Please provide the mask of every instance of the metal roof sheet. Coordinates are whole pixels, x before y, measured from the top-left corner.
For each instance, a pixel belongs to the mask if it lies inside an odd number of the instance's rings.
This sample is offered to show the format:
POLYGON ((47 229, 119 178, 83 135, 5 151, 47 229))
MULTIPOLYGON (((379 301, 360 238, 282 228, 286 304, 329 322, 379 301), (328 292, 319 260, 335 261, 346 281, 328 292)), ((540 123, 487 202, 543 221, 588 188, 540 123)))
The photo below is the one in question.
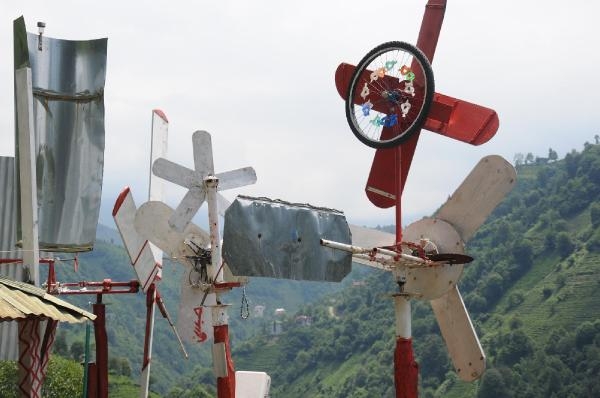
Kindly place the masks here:
POLYGON ((42 317, 49 318, 61 322, 78 323, 87 320, 94 320, 96 316, 65 301, 57 298, 49 294, 44 290, 28 284, 7 279, 0 277, 0 321, 16 320, 31 317, 42 317))

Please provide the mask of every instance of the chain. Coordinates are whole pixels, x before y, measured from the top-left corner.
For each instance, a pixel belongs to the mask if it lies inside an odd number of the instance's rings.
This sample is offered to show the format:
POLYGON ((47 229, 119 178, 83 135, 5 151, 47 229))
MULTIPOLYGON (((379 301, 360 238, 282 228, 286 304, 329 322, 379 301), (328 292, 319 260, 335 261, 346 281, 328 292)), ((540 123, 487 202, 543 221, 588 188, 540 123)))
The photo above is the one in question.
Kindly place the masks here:
POLYGON ((242 290, 242 297, 240 309, 240 315, 242 319, 248 319, 250 314, 249 309, 249 305, 248 300, 246 294, 245 285, 242 290))

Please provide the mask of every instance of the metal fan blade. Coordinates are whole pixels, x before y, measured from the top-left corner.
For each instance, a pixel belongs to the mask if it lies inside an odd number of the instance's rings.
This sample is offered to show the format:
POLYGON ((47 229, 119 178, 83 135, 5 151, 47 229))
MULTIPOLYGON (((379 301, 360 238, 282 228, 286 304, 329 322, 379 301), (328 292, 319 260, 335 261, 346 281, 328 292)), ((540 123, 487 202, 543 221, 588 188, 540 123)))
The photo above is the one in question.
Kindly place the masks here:
POLYGON ((356 263, 374 268, 385 271, 390 271, 392 270, 388 267, 386 268, 385 266, 380 263, 375 261, 371 261, 365 258, 362 258, 354 256, 352 258, 352 263, 356 263))
POLYGON ((218 213, 222 216, 224 217, 225 215, 226 210, 228 209, 231 204, 232 203, 221 194, 217 192, 217 205, 218 213))
POLYGON ((177 328, 183 341, 193 343, 201 343, 213 338, 212 319, 212 312, 210 307, 216 305, 216 295, 213 293, 207 294, 198 287, 193 287, 190 283, 190 274, 191 270, 186 270, 182 276, 180 305, 178 309, 177 328))
POLYGON ((457 286, 456 286, 445 295, 430 302, 439 325, 443 337, 447 347, 453 364, 460 378, 465 381, 472 381, 477 379, 482 375, 485 370, 486 364, 486 358, 465 306, 457 286))
POLYGON ((194 163, 196 172, 203 176, 212 175, 214 174, 214 168, 212 148, 211 137, 209 133, 205 131, 195 131, 192 136, 193 146, 194 163))
POLYGON ((135 272, 143 290, 146 293, 151 284, 162 276, 162 257, 156 257, 148 244, 148 241, 139 234, 135 228, 134 222, 136 211, 136 206, 129 188, 126 188, 119 196, 115 204, 113 211, 113 217, 118 230, 135 272))
POLYGON ((253 184, 257 182, 257 177, 255 171, 252 167, 246 167, 217 174, 216 176, 219 180, 218 190, 221 191, 253 184))
MULTIPOLYGON (((395 244, 395 235, 390 233, 370 228, 349 224, 351 235, 353 245, 368 248, 390 246, 395 244)), ((384 266, 377 262, 370 261, 366 259, 354 256, 352 262, 388 271, 384 266)))
MULTIPOLYGON (((365 227, 349 224, 352 237, 352 245, 368 248, 381 247, 394 245, 396 242, 396 238, 394 234, 365 227)), ((354 259, 352 260, 354 261, 361 262, 354 259)))
POLYGON ((458 231, 463 241, 467 242, 501 201, 512 189, 516 180, 516 173, 514 167, 502 157, 495 155, 483 157, 475 167, 444 205, 440 208, 435 217, 448 222, 458 231))
POLYGON ((185 265, 190 265, 185 260, 187 256, 193 256, 195 253, 186 242, 191 242, 203 248, 207 248, 210 243, 210 238, 208 234, 193 223, 187 224, 183 232, 178 232, 169 225, 169 220, 175 211, 163 202, 153 201, 145 203, 139 207, 135 215, 135 227, 138 233, 146 239, 153 243, 161 249, 171 257, 176 258, 185 265))
POLYGON ((196 173, 192 170, 163 158, 159 158, 152 164, 152 172, 157 176, 171 182, 186 188, 190 188, 193 186, 196 179, 196 173))
POLYGON ((186 226, 192 219, 202 205, 206 196, 206 192, 201 188, 193 188, 188 191, 169 220, 169 225, 179 232, 183 232, 186 226))

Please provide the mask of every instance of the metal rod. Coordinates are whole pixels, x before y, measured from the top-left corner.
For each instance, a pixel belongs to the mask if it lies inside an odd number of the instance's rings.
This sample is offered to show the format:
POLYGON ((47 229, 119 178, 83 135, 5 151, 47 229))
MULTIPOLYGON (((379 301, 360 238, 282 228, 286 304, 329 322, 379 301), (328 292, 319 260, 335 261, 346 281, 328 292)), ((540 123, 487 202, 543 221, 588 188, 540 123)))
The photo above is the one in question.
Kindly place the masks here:
POLYGON ((18 150, 19 162, 20 192, 20 208, 23 257, 23 263, 29 274, 29 279, 38 287, 40 283, 39 276, 39 265, 38 213, 37 198, 36 157, 34 134, 32 79, 31 69, 26 67, 18 69, 15 73, 15 78, 18 150))
POLYGON ((403 182, 403 177, 401 164, 402 152, 402 146, 398 145, 396 148, 396 166, 395 170, 396 180, 395 210, 396 222, 396 243, 399 249, 402 242, 402 230, 401 201, 403 182))
POLYGON ((412 334, 411 329, 411 312, 410 297, 406 295, 398 294, 394 296, 395 316, 396 336, 401 337, 407 339, 411 338, 412 334))
POLYGON ((211 243, 211 256, 212 272, 216 274, 210 275, 215 283, 223 282, 223 274, 221 268, 220 236, 217 203, 217 187, 220 180, 214 176, 207 176, 204 182, 206 186, 208 208, 209 228, 211 243))
POLYGON ((369 249, 328 240, 324 239, 319 240, 323 246, 352 253, 355 256, 388 265, 393 265, 401 260, 408 262, 420 263, 426 266, 429 262, 419 257, 393 251, 388 249, 380 248, 369 249), (376 257, 375 254, 379 254, 391 257, 393 259, 384 259, 380 257, 376 257))
POLYGON ((85 341, 84 362, 84 370, 83 385, 83 389, 82 398, 88 398, 88 383, 89 365, 90 343, 90 323, 89 319, 86 323, 85 341))

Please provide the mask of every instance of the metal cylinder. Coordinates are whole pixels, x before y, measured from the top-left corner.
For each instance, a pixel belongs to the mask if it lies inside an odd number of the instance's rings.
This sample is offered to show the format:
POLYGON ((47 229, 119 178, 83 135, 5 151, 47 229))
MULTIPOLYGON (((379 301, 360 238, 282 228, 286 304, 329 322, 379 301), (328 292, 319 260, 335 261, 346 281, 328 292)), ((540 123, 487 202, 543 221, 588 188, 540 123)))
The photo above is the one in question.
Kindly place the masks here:
POLYGON ((410 299, 408 295, 398 294, 394 296, 395 313, 396 329, 396 336, 401 337, 407 339, 411 338, 411 312, 410 299))

